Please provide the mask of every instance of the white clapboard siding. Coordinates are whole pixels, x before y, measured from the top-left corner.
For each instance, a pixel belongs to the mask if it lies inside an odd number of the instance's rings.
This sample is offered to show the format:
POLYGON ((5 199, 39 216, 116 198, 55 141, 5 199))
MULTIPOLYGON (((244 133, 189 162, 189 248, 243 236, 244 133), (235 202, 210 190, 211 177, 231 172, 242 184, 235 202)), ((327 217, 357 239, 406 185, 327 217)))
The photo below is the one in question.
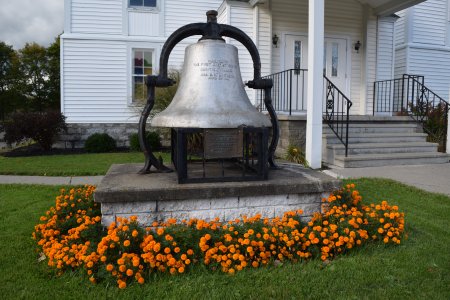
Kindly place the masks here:
POLYGON ((63 52, 63 111, 67 118, 67 123, 83 123, 116 122, 120 123, 137 122, 139 114, 129 106, 127 99, 128 76, 127 49, 126 42, 112 41, 63 39, 63 52))
POLYGON ((413 22, 413 42, 417 43, 433 45, 445 45, 447 30, 447 0, 429 0, 417 5, 412 8, 414 13, 413 22))
POLYGON ((366 114, 371 115, 373 112, 373 83, 376 79, 377 57, 377 18, 374 16, 369 16, 367 22, 367 38, 365 47, 366 51, 366 69, 365 73, 366 77, 366 85, 365 89, 361 88, 366 91, 366 94, 361 96, 361 100, 365 95, 366 101, 365 109, 362 105, 357 110, 352 108, 352 113, 361 114, 366 114))
POLYGON ((161 18, 163 18, 163 14, 158 11, 152 12, 154 11, 137 10, 133 11, 128 11, 128 28, 130 36, 159 36, 162 29, 161 26, 161 18))
POLYGON ((394 76, 394 78, 401 78, 403 74, 404 74, 408 73, 407 66, 407 52, 406 47, 401 47, 403 48, 396 49, 395 54, 394 76))
POLYGON ((378 21, 378 32, 377 55, 377 69, 376 80, 388 80, 393 78, 394 52, 394 21, 390 18, 385 19, 381 17, 378 21))
POLYGON ((261 71, 262 75, 267 75, 272 73, 272 67, 270 62, 272 53, 272 29, 271 27, 272 23, 272 19, 271 12, 268 5, 260 5, 258 11, 258 19, 259 23, 258 28, 258 48, 261 59, 261 71))
POLYGON ((123 0, 71 0, 71 32, 74 33, 121 34, 123 31, 123 0))
POLYGON ((406 19, 406 14, 407 10, 403 10, 396 13, 396 14, 399 18, 395 23, 395 45, 401 45, 405 43, 406 43, 406 28, 407 24, 406 19))
POLYGON ((409 73, 412 74, 425 75, 425 85, 437 94, 447 100, 449 100, 450 76, 450 53, 449 49, 437 50, 439 49, 415 48, 411 47, 409 50, 409 73))
MULTIPOLYGON (((362 73, 361 69, 362 59, 361 54, 353 50, 353 44, 362 39, 363 35, 363 7, 358 1, 350 0, 342 0, 338 1, 325 1, 325 37, 343 37, 348 39, 349 44, 347 45, 351 54, 350 65, 351 63, 350 91, 350 95, 347 95, 354 104, 352 108, 352 113, 358 113, 360 108, 359 103, 361 97, 362 73)), ((281 39, 284 33, 296 34, 308 34, 308 1, 304 0, 295 1, 287 0, 271 1, 272 15, 272 34, 277 34, 281 39)), ((284 50, 283 39, 280 40, 278 48, 272 48, 272 72, 278 72, 284 70, 282 58, 284 50)))

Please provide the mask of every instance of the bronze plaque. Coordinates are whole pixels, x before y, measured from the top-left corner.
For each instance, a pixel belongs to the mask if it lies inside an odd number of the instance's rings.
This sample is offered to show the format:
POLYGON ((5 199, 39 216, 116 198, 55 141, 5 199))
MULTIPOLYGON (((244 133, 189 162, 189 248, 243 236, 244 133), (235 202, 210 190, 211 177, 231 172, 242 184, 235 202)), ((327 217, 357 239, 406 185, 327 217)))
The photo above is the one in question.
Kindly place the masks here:
POLYGON ((229 158, 242 157, 243 135, 242 129, 204 129, 204 155, 206 159, 225 158, 229 158))

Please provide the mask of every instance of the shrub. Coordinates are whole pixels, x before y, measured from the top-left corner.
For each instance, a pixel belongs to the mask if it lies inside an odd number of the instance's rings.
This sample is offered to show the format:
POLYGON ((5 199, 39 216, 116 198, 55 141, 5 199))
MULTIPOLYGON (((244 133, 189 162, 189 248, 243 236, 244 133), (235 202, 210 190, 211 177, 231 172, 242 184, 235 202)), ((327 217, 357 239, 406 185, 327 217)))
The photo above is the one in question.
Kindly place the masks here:
MULTIPOLYGON (((146 139, 152 149, 153 150, 157 150, 161 148, 161 140, 160 136, 158 132, 146 132, 146 139)), ((133 151, 141 151, 138 135, 139 134, 135 133, 131 135, 130 135, 129 139, 130 143, 130 149, 133 151)))
POLYGON ((116 141, 110 136, 106 133, 95 133, 88 137, 88 138, 85 143, 84 147, 87 152, 94 153, 110 152, 115 150, 116 148, 116 141))
POLYGON ((166 273, 175 274, 184 273, 200 264, 213 271, 218 270, 231 274, 241 270, 289 261, 295 262, 318 258, 324 261, 332 259, 336 256, 371 242, 396 245, 401 243, 404 236, 404 214, 395 206, 390 206, 385 200, 378 204, 363 205, 361 196, 352 183, 323 199, 323 213, 316 213, 307 224, 301 218, 302 210, 287 212, 281 217, 263 219, 260 214, 222 223, 218 218, 209 222, 197 219, 178 221, 172 218, 164 222, 154 222, 151 227, 144 229, 140 227, 136 215, 128 218, 119 218, 103 231, 100 224, 101 219, 98 204, 93 202, 92 195, 95 188, 91 186, 63 191, 56 199, 56 205, 40 218, 41 224, 36 225, 33 236, 43 254, 48 260, 48 265, 56 269, 59 274, 67 270, 82 268, 86 271, 90 281, 94 283, 103 280, 114 280, 120 289, 135 282, 142 284, 156 273, 166 273))
POLYGON ((287 151, 286 155, 286 159, 289 161, 303 165, 306 167, 308 167, 308 163, 305 157, 305 155, 303 151, 298 147, 291 145, 289 145, 287 151))
POLYGON ((32 139, 38 143, 44 150, 50 150, 56 139, 59 132, 63 130, 68 130, 65 121, 65 116, 61 113, 57 111, 46 111, 44 112, 16 112, 11 114, 9 120, 4 124, 5 136, 5 140, 8 144, 19 143, 26 139, 32 139))

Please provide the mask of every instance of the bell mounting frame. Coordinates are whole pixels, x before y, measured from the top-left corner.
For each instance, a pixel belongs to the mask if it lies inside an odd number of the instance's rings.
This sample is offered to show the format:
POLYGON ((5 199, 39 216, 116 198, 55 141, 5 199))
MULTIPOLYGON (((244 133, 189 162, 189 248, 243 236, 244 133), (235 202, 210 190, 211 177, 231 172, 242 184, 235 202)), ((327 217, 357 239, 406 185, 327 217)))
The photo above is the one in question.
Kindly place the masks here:
POLYGON ((201 35, 200 40, 210 39, 215 40, 225 40, 221 37, 230 37, 240 42, 249 52, 253 60, 254 78, 246 83, 249 88, 264 90, 264 102, 270 117, 272 128, 272 136, 268 151, 268 162, 271 168, 278 168, 274 160, 274 155, 279 139, 279 126, 278 119, 272 104, 271 91, 273 84, 272 79, 261 79, 261 62, 258 50, 256 46, 248 35, 241 30, 233 26, 217 23, 217 11, 211 10, 206 13, 207 19, 207 23, 191 23, 180 28, 169 36, 162 49, 160 57, 160 71, 159 75, 147 75, 146 80, 148 95, 146 103, 140 117, 138 134, 140 146, 145 156, 145 166, 138 172, 141 174, 149 173, 152 165, 160 172, 172 172, 172 170, 166 166, 154 156, 151 147, 145 138, 147 120, 155 103, 155 87, 168 87, 174 85, 176 82, 168 77, 168 62, 170 54, 176 45, 186 38, 196 35, 201 35))

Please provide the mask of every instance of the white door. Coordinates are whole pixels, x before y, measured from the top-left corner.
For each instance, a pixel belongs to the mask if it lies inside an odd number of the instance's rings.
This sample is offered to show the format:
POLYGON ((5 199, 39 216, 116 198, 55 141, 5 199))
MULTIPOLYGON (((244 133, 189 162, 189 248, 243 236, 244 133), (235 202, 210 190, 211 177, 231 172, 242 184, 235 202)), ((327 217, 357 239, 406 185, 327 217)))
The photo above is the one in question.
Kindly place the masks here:
MULTIPOLYGON (((339 88, 344 94, 348 96, 347 72, 347 40, 342 38, 324 38, 324 68, 323 72, 331 82, 339 88)), ((308 40, 307 36, 299 35, 293 35, 287 34, 285 37, 285 47, 284 56, 285 70, 292 69, 307 69, 308 65, 308 40)), ((295 95, 299 94, 299 97, 293 97, 296 102, 292 107, 303 107, 306 111, 306 98, 307 76, 307 72, 299 71, 296 79, 292 85, 292 90, 299 90, 292 93, 295 95)))
POLYGON ((324 43, 324 75, 345 94, 347 94, 347 43, 345 39, 333 38, 325 38, 324 43))

